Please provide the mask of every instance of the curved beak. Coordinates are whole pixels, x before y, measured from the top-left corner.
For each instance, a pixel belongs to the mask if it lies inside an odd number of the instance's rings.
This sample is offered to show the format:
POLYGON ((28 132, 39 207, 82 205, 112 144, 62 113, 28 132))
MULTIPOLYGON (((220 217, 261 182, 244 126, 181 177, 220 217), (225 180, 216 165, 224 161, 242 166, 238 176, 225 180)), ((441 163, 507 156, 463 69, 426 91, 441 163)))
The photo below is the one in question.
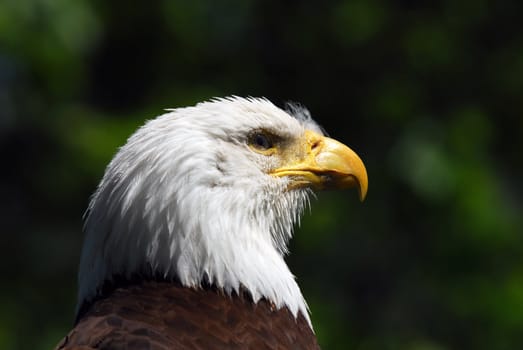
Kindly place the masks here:
POLYGON ((357 187, 359 192, 359 197, 362 202, 365 199, 368 187, 368 179, 366 169, 361 159, 355 152, 345 145, 333 139, 324 136, 310 130, 306 130, 303 137, 282 153, 284 162, 281 166, 271 171, 271 175, 279 177, 289 177, 291 180, 290 187, 292 188, 309 186, 319 190, 332 188, 341 189, 353 187, 357 187))

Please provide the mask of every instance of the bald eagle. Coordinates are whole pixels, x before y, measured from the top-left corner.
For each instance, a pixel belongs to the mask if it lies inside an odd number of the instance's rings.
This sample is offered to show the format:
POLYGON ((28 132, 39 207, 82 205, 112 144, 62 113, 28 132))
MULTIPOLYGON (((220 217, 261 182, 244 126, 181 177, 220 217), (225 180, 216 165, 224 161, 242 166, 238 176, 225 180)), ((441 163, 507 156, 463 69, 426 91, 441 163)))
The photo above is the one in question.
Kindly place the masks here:
POLYGON ((108 166, 87 210, 84 225, 85 239, 80 261, 78 303, 74 328, 58 345, 58 349, 316 349, 318 345, 312 328, 307 305, 293 275, 284 260, 293 229, 314 189, 357 187, 362 201, 367 191, 367 174, 361 159, 345 145, 325 136, 305 108, 293 106, 286 112, 263 98, 228 97, 200 103, 195 106, 170 110, 138 129, 119 150, 108 166))

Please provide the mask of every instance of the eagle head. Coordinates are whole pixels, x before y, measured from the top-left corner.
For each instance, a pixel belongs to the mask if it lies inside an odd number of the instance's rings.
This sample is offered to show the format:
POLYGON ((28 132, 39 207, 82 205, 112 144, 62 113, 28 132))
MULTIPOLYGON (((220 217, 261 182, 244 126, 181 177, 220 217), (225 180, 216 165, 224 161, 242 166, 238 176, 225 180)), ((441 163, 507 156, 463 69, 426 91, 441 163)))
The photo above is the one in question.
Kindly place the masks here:
POLYGON ((279 308, 285 306, 296 316, 300 312, 309 320, 306 304, 292 274, 283 260, 294 224, 298 221, 311 193, 317 189, 357 187, 362 200, 367 193, 367 174, 361 159, 346 146, 325 136, 305 108, 293 106, 288 112, 278 108, 265 99, 230 97, 201 103, 191 107, 174 109, 148 122, 136 131, 118 151, 106 169, 102 180, 89 205, 84 226, 85 238, 79 270, 79 307, 100 295, 103 285, 117 278, 159 278, 178 281, 184 286, 196 288, 207 282, 230 294, 243 288, 251 294, 255 302, 265 297, 279 308))

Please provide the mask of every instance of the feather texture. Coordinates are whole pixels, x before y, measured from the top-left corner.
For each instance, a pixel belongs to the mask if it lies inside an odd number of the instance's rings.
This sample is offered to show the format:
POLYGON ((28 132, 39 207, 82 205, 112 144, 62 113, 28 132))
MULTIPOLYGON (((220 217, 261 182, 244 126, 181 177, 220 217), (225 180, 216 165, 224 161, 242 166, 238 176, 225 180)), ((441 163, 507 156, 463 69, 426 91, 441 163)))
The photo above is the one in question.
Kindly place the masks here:
POLYGON ((243 290, 238 294, 229 295, 215 288, 201 288, 197 289, 185 288, 178 284, 150 281, 116 289, 106 297, 95 301, 73 330, 64 339, 56 350, 90 349, 135 350, 149 349, 153 350, 180 349, 208 350, 219 349, 265 349, 298 350, 319 349, 314 334, 301 313, 296 319, 287 308, 278 309, 266 299, 262 299, 255 303, 249 293, 243 290))

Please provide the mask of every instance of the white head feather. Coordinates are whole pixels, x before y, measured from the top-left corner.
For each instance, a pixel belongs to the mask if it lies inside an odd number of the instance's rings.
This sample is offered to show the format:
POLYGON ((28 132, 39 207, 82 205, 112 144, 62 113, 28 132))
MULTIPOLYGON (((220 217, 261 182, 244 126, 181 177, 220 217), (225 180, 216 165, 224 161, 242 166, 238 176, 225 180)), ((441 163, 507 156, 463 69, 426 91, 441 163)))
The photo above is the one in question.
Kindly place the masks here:
POLYGON ((298 189, 287 191, 287 179, 270 176, 266 171, 278 165, 278 157, 267 157, 253 151, 247 144, 247 135, 257 129, 273 130, 279 134, 298 139, 307 128, 322 133, 306 110, 294 111, 294 117, 264 99, 230 97, 201 103, 193 107, 175 109, 148 122, 132 135, 111 161, 99 186, 90 203, 84 229, 86 235, 79 269, 79 306, 97 296, 103 284, 116 276, 130 277, 134 275, 155 276, 179 280, 184 286, 195 287, 206 281, 230 293, 244 287, 251 293, 255 301, 265 297, 279 307, 287 306, 296 317, 300 311, 310 323, 306 303, 294 278, 283 259, 288 241, 304 207, 308 204, 309 189, 298 189))

